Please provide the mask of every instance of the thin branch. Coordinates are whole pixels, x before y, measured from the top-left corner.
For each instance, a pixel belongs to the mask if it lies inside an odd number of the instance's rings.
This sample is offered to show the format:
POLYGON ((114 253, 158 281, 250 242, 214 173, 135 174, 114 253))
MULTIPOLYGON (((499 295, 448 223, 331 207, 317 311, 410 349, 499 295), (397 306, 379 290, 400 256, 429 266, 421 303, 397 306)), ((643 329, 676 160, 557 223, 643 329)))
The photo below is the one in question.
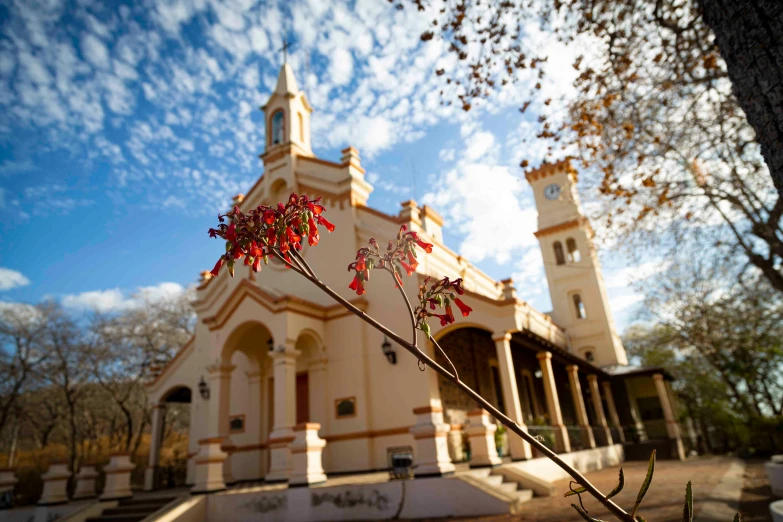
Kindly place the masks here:
POLYGON ((429 336, 429 340, 439 349, 441 353, 448 362, 452 368, 454 375, 455 379, 459 382, 459 378, 458 373, 453 363, 446 353, 436 340, 431 336, 429 336))

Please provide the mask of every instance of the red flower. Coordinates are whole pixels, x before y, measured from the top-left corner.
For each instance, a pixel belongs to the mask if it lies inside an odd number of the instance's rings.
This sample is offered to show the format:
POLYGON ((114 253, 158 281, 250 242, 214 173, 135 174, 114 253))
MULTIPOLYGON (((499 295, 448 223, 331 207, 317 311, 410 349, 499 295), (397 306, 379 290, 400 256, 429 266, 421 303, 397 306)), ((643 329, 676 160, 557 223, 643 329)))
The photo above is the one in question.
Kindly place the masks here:
POLYGON ((364 282, 362 278, 357 274, 352 282, 349 286, 349 288, 356 291, 357 295, 364 295, 365 291, 363 284, 364 282))
POLYGON ((448 315, 446 315, 432 314, 440 320, 440 324, 441 326, 445 326, 453 322, 453 317, 451 320, 448 315))
POLYGON ((236 245, 233 251, 233 255, 234 259, 238 259, 242 257, 244 255, 239 245, 236 245))
POLYGON ((252 240, 250 248, 248 250, 248 254, 253 257, 257 257, 263 255, 263 251, 254 240, 253 242, 252 240))
POLYGON ((366 269, 366 257, 363 255, 359 255, 357 258, 356 266, 355 268, 357 272, 364 272, 366 269))
POLYGON ((326 219, 319 215, 316 217, 318 224, 325 226, 329 232, 333 232, 335 228, 335 226, 326 219))
POLYGON ((313 246, 317 245, 320 239, 316 223, 311 216, 308 221, 309 235, 308 240, 309 246, 313 246))
POLYGON ((354 278, 350 284, 349 285, 349 289, 354 290, 354 292, 357 288, 359 283, 359 277, 357 273, 354 278))
POLYGON ((267 231, 267 239, 270 245, 275 245, 277 241, 277 235, 275 229, 271 228, 270 227, 267 231))
POLYGON ((406 263, 405 262, 400 260, 400 263, 406 271, 408 276, 411 276, 415 272, 416 266, 411 266, 406 263))
POLYGON ((433 245, 428 243, 426 243, 419 239, 414 240, 420 248, 424 249, 427 254, 428 252, 428 254, 432 252, 433 245))
POLYGON ((232 243, 236 242, 237 237, 236 234, 236 227, 234 223, 231 223, 228 228, 226 232, 226 238, 227 240, 232 242, 232 243))
POLYGON ((321 214, 323 212, 324 208, 323 206, 314 202, 309 202, 308 205, 309 210, 315 215, 317 216, 321 214))
POLYGON ((256 257, 253 263, 252 269, 253 267, 254 272, 258 272, 260 269, 260 265, 261 257, 256 257))
POLYGON ((286 234, 289 242, 295 244, 300 242, 302 238, 293 231, 291 227, 287 227, 286 230, 286 234))
POLYGON ((447 303, 445 307, 446 313, 449 319, 449 322, 452 323, 454 322, 454 317, 450 303, 447 303))
POLYGON ((274 223, 275 219, 275 214, 273 210, 265 210, 263 213, 263 219, 266 224, 270 225, 274 223))
POLYGON ((211 274, 216 277, 218 275, 219 271, 222 266, 224 261, 225 260, 222 256, 217 262, 213 269, 212 268, 211 274))
POLYGON ((467 317, 473 310, 468 306, 463 303, 459 298, 454 298, 454 301, 457 306, 460 310, 463 316, 463 317, 467 317))
POLYGON ((407 254, 409 263, 414 269, 418 266, 418 262, 414 255, 413 250, 414 249, 410 249, 407 254))

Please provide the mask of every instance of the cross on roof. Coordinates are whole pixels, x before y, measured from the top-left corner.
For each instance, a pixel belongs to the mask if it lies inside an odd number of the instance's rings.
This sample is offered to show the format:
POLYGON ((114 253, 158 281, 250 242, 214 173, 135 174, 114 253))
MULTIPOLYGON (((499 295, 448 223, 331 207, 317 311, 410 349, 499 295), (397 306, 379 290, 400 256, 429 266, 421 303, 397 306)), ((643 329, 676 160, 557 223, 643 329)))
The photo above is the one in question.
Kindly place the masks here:
POLYGON ((282 51, 284 56, 284 63, 287 63, 287 57, 289 44, 288 40, 284 38, 283 41, 283 46, 277 51, 282 51))

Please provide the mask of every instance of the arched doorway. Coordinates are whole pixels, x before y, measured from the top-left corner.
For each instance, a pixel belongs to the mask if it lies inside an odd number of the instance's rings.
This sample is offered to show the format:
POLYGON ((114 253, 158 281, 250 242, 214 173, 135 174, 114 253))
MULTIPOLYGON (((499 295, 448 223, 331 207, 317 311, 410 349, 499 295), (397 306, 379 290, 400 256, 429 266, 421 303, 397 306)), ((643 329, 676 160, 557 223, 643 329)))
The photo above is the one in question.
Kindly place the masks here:
POLYGON ((191 458, 195 455, 189 435, 192 411, 192 389, 185 385, 176 385, 162 395, 158 404, 153 407, 148 471, 145 475, 145 489, 162 489, 182 487, 192 483, 195 468, 191 458))
POLYGON ((224 467, 227 482, 261 480, 267 467, 264 445, 271 426, 270 421, 272 405, 268 391, 271 387, 271 376, 267 353, 272 342, 271 332, 264 324, 254 321, 248 321, 237 326, 226 339, 221 352, 221 366, 228 372, 228 379, 222 381, 219 395, 220 405, 220 434, 224 439, 224 448, 230 454, 224 467))

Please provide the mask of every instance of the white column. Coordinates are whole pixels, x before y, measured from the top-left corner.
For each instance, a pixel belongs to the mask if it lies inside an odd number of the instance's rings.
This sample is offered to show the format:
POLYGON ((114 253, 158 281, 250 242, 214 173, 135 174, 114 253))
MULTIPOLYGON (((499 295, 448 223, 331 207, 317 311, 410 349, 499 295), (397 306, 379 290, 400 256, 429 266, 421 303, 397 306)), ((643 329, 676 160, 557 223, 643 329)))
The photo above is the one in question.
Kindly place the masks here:
POLYGON ((82 465, 76 477, 77 482, 73 496, 73 500, 91 498, 96 496, 96 487, 95 482, 98 476, 95 466, 91 465, 82 465))
POLYGON ((612 425, 617 428, 619 438, 621 443, 625 443, 625 437, 613 397, 611 383, 605 380, 602 385, 607 406, 612 425))
POLYGON ((265 470, 263 469, 261 456, 262 450, 260 446, 262 441, 262 418, 263 412, 262 403, 262 373, 256 370, 246 372, 248 387, 248 394, 250 399, 248 405, 248 413, 245 422, 246 433, 251 437, 252 443, 257 449, 242 452, 242 460, 253 461, 253 468, 255 471, 251 479, 262 479, 265 470))
POLYGON ((308 369, 309 395, 308 400, 310 411, 310 421, 314 423, 319 423, 322 429, 327 429, 326 424, 328 420, 328 408, 327 403, 328 397, 326 393, 327 387, 327 359, 324 354, 311 362, 308 369))
POLYGON ((269 437, 268 443, 270 459, 270 469, 266 476, 266 482, 283 482, 289 479, 291 471, 291 456, 289 444, 294 440, 293 428, 296 422, 296 359, 300 352, 294 349, 292 342, 283 349, 267 353, 273 361, 274 392, 273 429, 269 437))
POLYGON ((194 459, 195 467, 195 481, 192 491, 196 493, 206 493, 224 490, 226 486, 223 477, 224 472, 223 467, 227 456, 221 448, 224 437, 228 432, 228 411, 230 396, 230 380, 231 372, 235 369, 234 365, 218 363, 207 367, 210 397, 207 401, 207 417, 206 421, 208 437, 199 440, 199 450, 194 459))
POLYGON ((321 425, 317 423, 303 423, 297 425, 293 428, 294 438, 290 445, 292 464, 292 470, 289 481, 289 487, 302 486, 308 486, 325 482, 327 478, 324 472, 322 464, 322 450, 327 443, 317 435, 321 425))
POLYGON ((579 378, 578 373, 578 366, 574 365, 570 365, 565 368, 567 369, 571 391, 578 422, 584 442, 585 448, 595 448, 596 446, 593 431, 589 424, 579 378))
MULTIPOLYGON (((521 406, 512 355, 510 341, 512 336, 509 332, 492 338, 495 343, 497 355, 505 408, 505 414, 518 424, 523 430, 527 431, 521 406)), ((531 446, 515 433, 508 431, 508 437, 512 460, 526 460, 532 457, 531 446)))
POLYGON ((162 434, 163 422, 165 411, 165 404, 161 403, 154 406, 152 412, 151 434, 148 464, 145 470, 144 485, 144 491, 151 491, 156 487, 155 480, 156 470, 159 465, 160 448, 162 441, 162 434))
POLYGON ((437 404, 412 409, 416 419, 416 424, 409 429, 415 440, 414 474, 416 478, 447 475, 453 473, 455 469, 448 452, 447 435, 451 427, 443 422, 443 407, 437 404))
POLYGON ((600 390, 598 384, 598 377, 594 373, 587 376, 588 383, 591 391, 591 395, 598 425, 601 429, 601 433, 605 441, 606 445, 612 445, 613 441, 610 429, 609 429, 602 403, 600 390))
POLYGON ((490 422, 488 414, 484 409, 478 409, 469 412, 468 415, 469 424, 465 430, 468 436, 471 450, 470 465, 471 468, 483 467, 493 467, 502 463, 502 459, 498 455, 494 437, 497 426, 490 422))
POLYGON ((570 441, 566 428, 563 423, 561 410, 551 362, 552 355, 551 352, 544 351, 537 354, 542 373, 542 377, 551 427, 554 429, 557 443, 557 452, 566 453, 571 452, 570 441))
POLYGON ((67 483, 71 473, 67 468, 67 463, 63 462, 52 462, 49 466, 48 471, 40 477, 43 481, 43 491, 38 503, 39 506, 44 506, 65 503, 69 501, 67 490, 67 483))
POLYGON ((136 466, 131 462, 129 453, 121 452, 111 454, 109 464, 104 467, 104 471, 106 479, 104 489, 100 497, 101 501, 124 499, 133 496, 130 485, 131 477, 131 473, 136 466))
POLYGON ((663 412, 666 423, 667 434, 670 440, 674 443, 673 446, 677 457, 682 460, 685 458, 684 449, 681 438, 679 428, 676 422, 664 379, 663 374, 657 373, 652 376, 654 381, 663 412))

